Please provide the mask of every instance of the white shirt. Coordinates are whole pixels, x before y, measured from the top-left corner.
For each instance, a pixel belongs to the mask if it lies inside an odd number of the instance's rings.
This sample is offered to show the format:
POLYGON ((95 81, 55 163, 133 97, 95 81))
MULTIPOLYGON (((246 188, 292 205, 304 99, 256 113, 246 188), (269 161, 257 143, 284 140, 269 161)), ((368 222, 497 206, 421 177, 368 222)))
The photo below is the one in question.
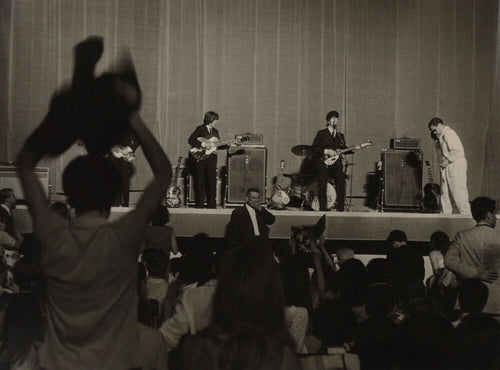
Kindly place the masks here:
POLYGON ((443 131, 439 137, 440 144, 442 151, 443 156, 451 163, 460 158, 465 158, 465 154, 463 146, 461 141, 455 131, 448 126, 444 125, 443 131))
POLYGON ((256 216, 255 209, 251 207, 248 203, 245 203, 246 208, 249 213, 252 223, 254 231, 254 235, 256 236, 260 236, 257 219, 256 216))
POLYGON ((12 213, 10 208, 4 204, 1 204, 1 208, 2 206, 9 214, 10 215, 12 216, 12 213))

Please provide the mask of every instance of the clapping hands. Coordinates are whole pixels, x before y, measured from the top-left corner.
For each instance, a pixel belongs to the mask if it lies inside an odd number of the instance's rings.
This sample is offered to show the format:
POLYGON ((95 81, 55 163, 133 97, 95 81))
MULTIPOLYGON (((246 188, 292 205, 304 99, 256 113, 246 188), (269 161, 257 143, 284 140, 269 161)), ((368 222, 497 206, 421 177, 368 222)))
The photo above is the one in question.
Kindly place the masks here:
POLYGON ((63 88, 52 97, 48 114, 27 140, 27 144, 41 155, 59 155, 65 151, 78 140, 83 141, 90 155, 101 155, 109 152, 110 148, 118 143, 120 139, 130 129, 129 122, 130 115, 139 109, 141 100, 141 93, 131 58, 127 52, 121 59, 120 64, 116 71, 105 73, 95 79, 94 74, 95 66, 102 54, 103 48, 103 42, 101 37, 92 36, 75 46, 75 63, 71 87, 63 88))

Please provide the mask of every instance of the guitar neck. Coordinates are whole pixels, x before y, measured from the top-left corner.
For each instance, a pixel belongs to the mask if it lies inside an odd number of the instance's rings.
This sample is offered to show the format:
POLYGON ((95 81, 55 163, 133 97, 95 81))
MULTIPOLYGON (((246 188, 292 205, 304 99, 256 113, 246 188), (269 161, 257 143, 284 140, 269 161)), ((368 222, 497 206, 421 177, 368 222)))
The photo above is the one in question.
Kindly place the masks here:
POLYGON ((434 183, 433 179, 433 175, 430 163, 429 161, 425 161, 425 162, 427 169, 428 180, 430 184, 434 183))
POLYGON ((231 144, 235 142, 235 140, 227 140, 229 141, 225 141, 217 143, 214 144, 215 147, 218 147, 231 144))

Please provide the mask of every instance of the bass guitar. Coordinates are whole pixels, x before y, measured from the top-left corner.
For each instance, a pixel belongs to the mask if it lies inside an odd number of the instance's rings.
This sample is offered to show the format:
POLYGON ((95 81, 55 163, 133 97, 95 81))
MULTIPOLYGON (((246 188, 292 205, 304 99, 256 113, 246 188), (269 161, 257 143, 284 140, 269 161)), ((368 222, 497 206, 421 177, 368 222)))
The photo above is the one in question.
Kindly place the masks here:
POLYGON ((324 155, 323 160, 324 165, 328 167, 334 164, 339 158, 341 154, 356 150, 368 148, 372 146, 374 144, 370 141, 367 141, 367 142, 348 148, 337 151, 334 151, 334 154, 330 154, 330 155, 326 154, 324 155))
POLYGON ((440 202, 440 198, 441 189, 439 185, 434 183, 431 165, 429 161, 424 161, 427 168, 428 180, 429 181, 424 187, 423 191, 424 189, 423 206, 425 211, 431 213, 438 213, 441 211, 440 202))
POLYGON ((182 203, 182 196, 183 192, 181 187, 177 185, 178 183, 179 174, 183 157, 179 155, 177 162, 173 179, 172 178, 172 183, 170 187, 167 192, 165 199, 166 206, 172 208, 179 208, 182 203))

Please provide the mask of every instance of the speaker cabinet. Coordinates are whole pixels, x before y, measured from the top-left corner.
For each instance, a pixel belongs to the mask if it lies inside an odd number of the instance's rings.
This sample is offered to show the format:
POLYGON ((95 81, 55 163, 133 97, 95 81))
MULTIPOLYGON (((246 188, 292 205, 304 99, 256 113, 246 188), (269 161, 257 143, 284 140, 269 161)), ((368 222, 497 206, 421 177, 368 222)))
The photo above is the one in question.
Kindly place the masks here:
POLYGON ((383 150, 382 154, 384 181, 384 187, 383 208, 388 210, 417 211, 422 210, 422 181, 423 155, 421 150, 383 150))
POLYGON ((262 201, 266 200, 266 182, 267 160, 267 149, 262 146, 250 146, 243 145, 239 146, 230 146, 228 150, 227 161, 227 203, 244 203, 246 200, 246 193, 249 188, 257 188, 260 192, 262 201))

